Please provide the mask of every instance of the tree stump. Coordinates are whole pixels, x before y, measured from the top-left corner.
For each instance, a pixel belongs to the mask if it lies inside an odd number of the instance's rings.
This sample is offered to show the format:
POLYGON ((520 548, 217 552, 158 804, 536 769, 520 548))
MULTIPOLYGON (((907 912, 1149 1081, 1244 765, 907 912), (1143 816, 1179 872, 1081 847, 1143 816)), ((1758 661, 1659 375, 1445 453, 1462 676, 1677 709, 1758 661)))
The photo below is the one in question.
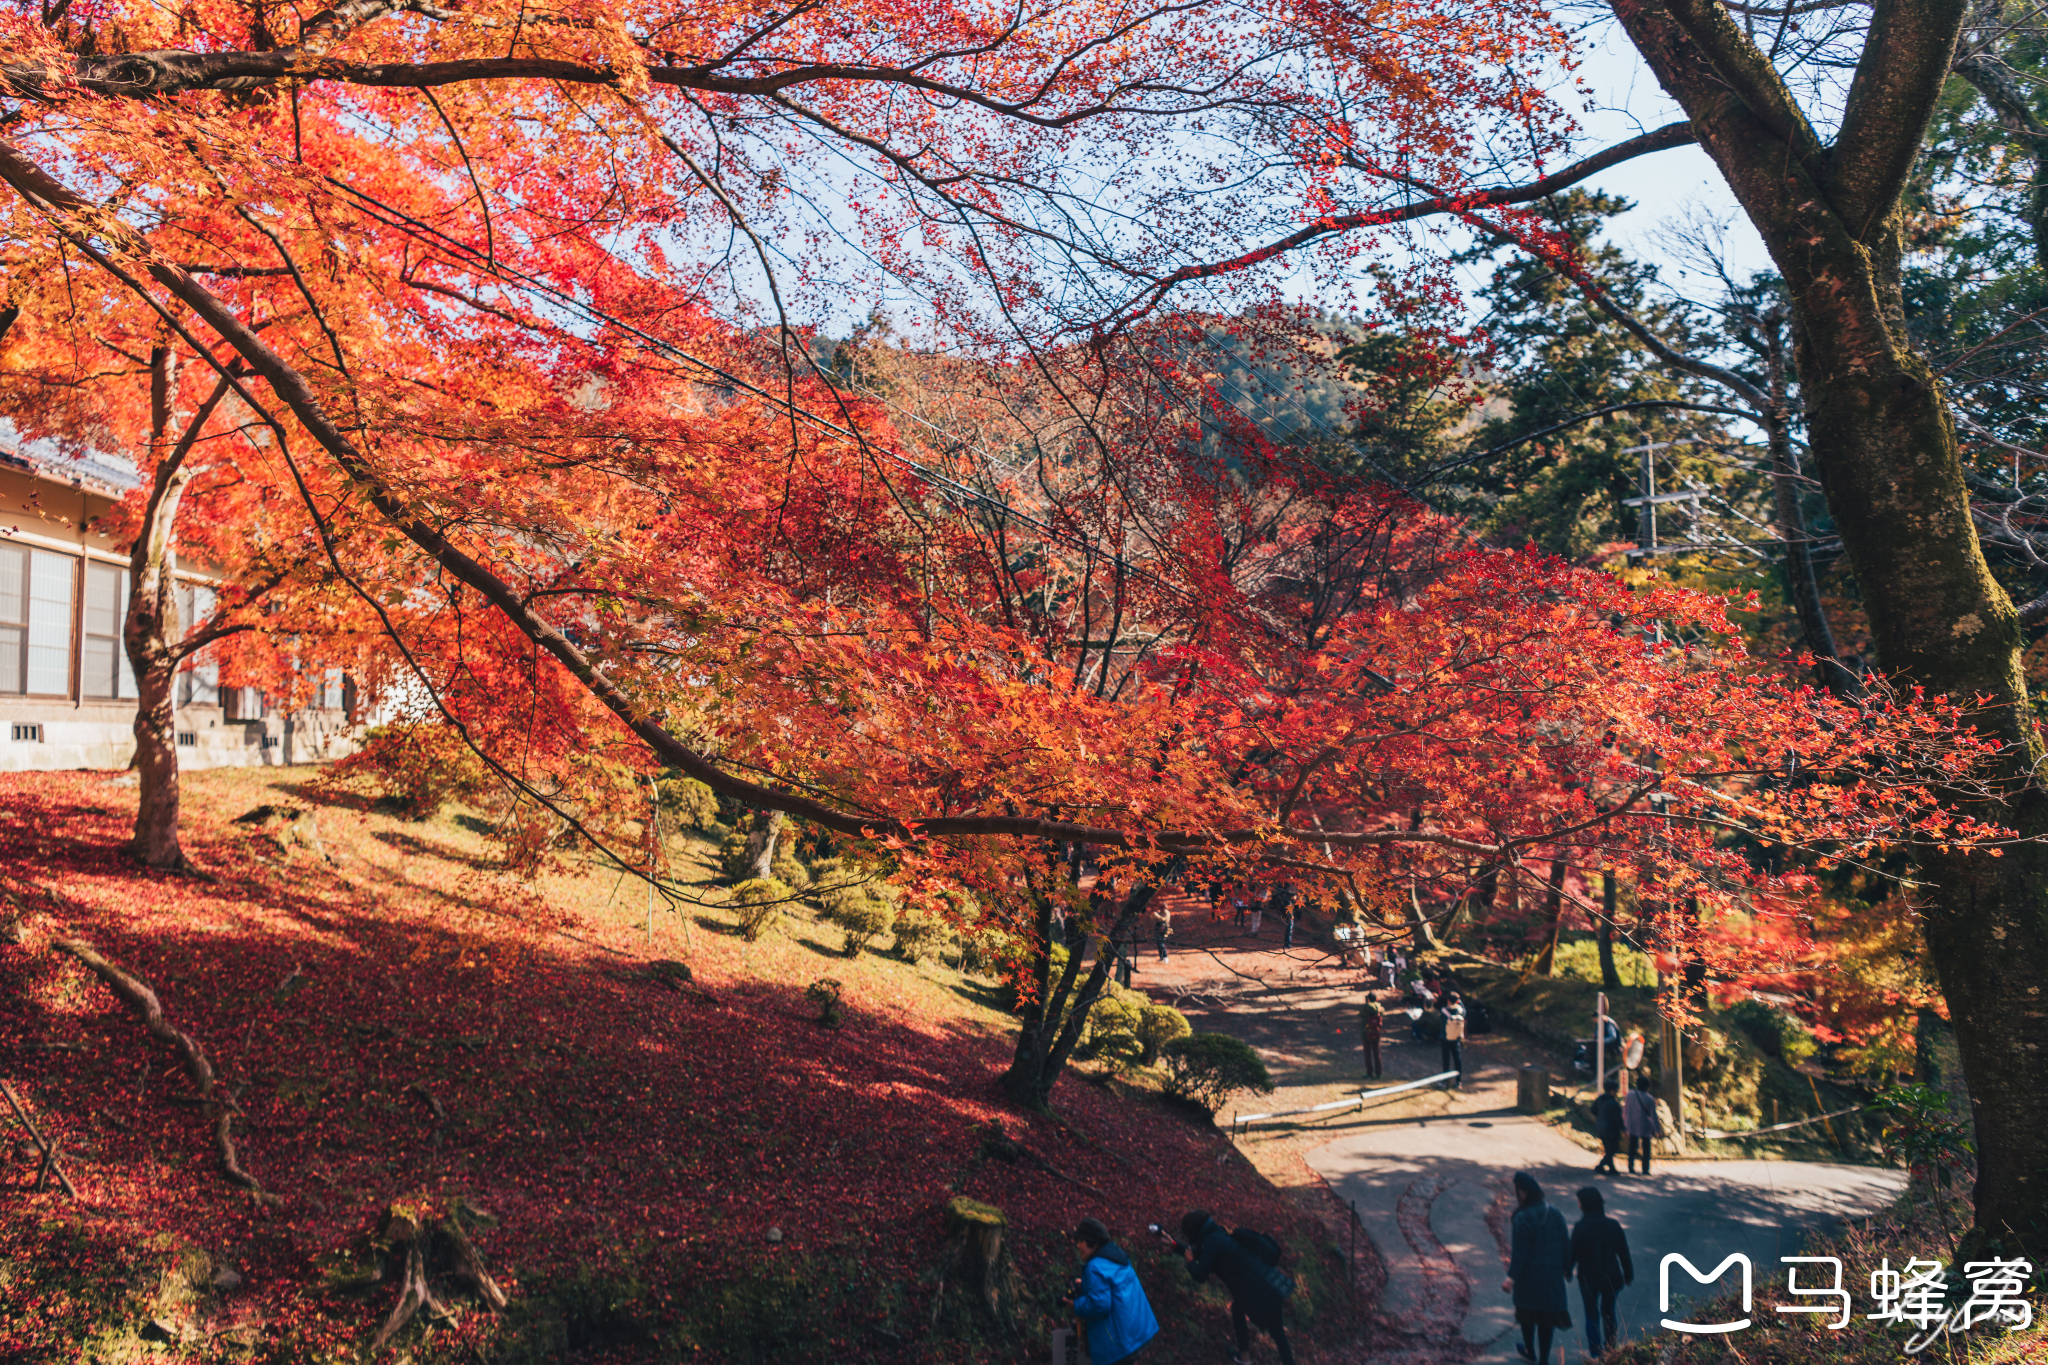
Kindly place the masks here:
POLYGON ((463 1217, 479 1217, 459 1200, 444 1213, 424 1205, 394 1203, 384 1210, 372 1243, 380 1260, 376 1280, 397 1280, 400 1295, 368 1347, 372 1355, 383 1348, 422 1309, 434 1318, 452 1315, 436 1282, 482 1301, 491 1311, 503 1311, 509 1299, 485 1270, 463 1227, 463 1217))
MULTIPOLYGON (((982 1307, 997 1321, 1011 1324, 1019 1294, 1017 1274, 1006 1244, 1007 1217, 1000 1209, 957 1195, 944 1206, 947 1243, 941 1266, 941 1297, 946 1279, 957 1278, 973 1289, 982 1307)), ((939 1305, 935 1299, 934 1319, 939 1305)))

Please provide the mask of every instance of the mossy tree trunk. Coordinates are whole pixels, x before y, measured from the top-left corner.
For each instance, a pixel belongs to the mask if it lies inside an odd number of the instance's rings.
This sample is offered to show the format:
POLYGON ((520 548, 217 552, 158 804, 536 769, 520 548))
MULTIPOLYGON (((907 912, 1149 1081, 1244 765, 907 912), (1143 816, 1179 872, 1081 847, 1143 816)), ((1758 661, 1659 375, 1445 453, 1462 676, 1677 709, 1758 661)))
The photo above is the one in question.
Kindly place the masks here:
MULTIPOLYGON (((1901 281, 1905 188, 1955 53, 1964 0, 1878 0, 1834 143, 1824 145, 1769 60, 1718 0, 1615 0, 1613 10, 1664 87, 1684 108, 1696 133, 1761 235, 1791 299, 1797 364, 1817 469, 1866 606, 1881 667, 1897 682, 1973 706, 1977 724, 2003 743, 2004 801, 1969 812, 2048 837, 2048 806, 2034 774, 2044 755, 2022 669, 2022 616, 1990 573, 1975 532, 1956 431, 1937 376, 1907 337, 1901 281)), ((2000 858, 1946 854, 1924 861, 1924 928, 1970 1082, 1979 1146, 1974 1225, 1961 1259, 2022 1255, 2048 1266, 2048 968, 2048 848, 2023 844, 2000 858)))

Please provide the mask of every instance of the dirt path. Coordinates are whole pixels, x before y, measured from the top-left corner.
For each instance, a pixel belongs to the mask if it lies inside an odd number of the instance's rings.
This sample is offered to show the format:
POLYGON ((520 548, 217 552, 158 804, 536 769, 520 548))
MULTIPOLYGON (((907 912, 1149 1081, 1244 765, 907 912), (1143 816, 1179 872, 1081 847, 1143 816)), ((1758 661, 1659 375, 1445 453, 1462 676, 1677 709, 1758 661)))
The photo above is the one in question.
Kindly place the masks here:
MULTIPOLYGON (((1515 1111, 1517 1073, 1525 1062, 1568 1073, 1568 1062, 1530 1039, 1503 1030, 1467 1040, 1465 1085, 1456 1092, 1430 1087, 1369 1102, 1360 1110, 1249 1125, 1237 1145, 1271 1181, 1309 1198, 1355 1204, 1362 1233, 1359 1281, 1378 1297, 1359 1365, 1450 1365, 1471 1360, 1515 1360, 1512 1308, 1501 1289, 1511 1173, 1530 1169, 1570 1222, 1579 1216, 1573 1197, 1598 1159, 1553 1125, 1515 1111)), ((1404 1015, 1389 1015, 1381 1080, 1366 1081, 1355 1025, 1362 977, 1317 948, 1282 949, 1280 927, 1269 918, 1257 938, 1211 916, 1199 897, 1174 896, 1176 929, 1164 964, 1148 942, 1132 984, 1179 1003, 1198 1029, 1228 1032, 1258 1047, 1277 1083, 1273 1096, 1243 1097, 1236 1114, 1298 1109, 1436 1074, 1442 1067, 1438 1043, 1412 1040, 1404 1015)), ((1610 1208, 1631 1232, 1639 1279, 1620 1304, 1624 1334, 1656 1329, 1657 1268, 1665 1252, 1680 1251, 1705 1268, 1734 1250, 1750 1254, 1762 1279, 1810 1226, 1887 1205, 1904 1182, 1900 1172, 1814 1163, 1660 1161, 1654 1178, 1599 1179, 1610 1208)), ((1577 1327, 1560 1343, 1574 1362, 1584 1355, 1577 1327)))

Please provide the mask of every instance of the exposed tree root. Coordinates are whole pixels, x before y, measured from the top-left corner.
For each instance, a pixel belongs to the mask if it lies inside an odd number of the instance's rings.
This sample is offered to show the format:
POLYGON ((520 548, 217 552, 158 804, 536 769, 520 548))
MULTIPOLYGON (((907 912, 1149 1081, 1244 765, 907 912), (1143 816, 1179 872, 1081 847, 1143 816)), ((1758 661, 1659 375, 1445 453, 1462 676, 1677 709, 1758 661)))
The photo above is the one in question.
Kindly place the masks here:
POLYGON ((982 1156, 1024 1166, 1049 1175, 1056 1179, 1099 1197, 1106 1197, 1100 1189, 1060 1170, 1033 1150, 1009 1136, 1000 1124, 991 1124, 986 1127, 979 1150, 982 1156))
POLYGON ((406 1241, 399 1299, 372 1341, 368 1350, 373 1354, 380 1349, 423 1308, 436 1316, 445 1316, 448 1310, 435 1295, 427 1278, 420 1237, 415 1236, 406 1241))
POLYGON ((15 1094, 10 1084, 0 1080, 0 1096, 4 1096, 15 1117, 26 1130, 42 1157, 35 1188, 40 1191, 52 1174, 74 1201, 82 1198, 60 1162, 58 1142, 45 1138, 15 1094))
POLYGON ((230 1128, 238 1110, 233 1099, 222 1090, 213 1069, 199 1044, 189 1035, 169 1024, 153 991, 141 981, 111 963, 86 942, 74 939, 55 939, 50 947, 72 955, 100 977, 111 990, 140 1017, 147 1032, 179 1054, 202 1099, 215 1107, 214 1142, 221 1169, 231 1183, 264 1197, 260 1183, 241 1165, 230 1128))
POLYGON ((495 1311, 503 1311, 509 1298, 485 1270, 461 1223, 467 1207, 459 1202, 444 1218, 386 1208, 375 1241, 385 1266, 397 1265, 400 1295, 368 1346, 368 1354, 375 1355, 421 1311, 438 1318, 452 1317, 452 1309, 435 1291, 433 1280, 437 1274, 451 1280, 495 1311))

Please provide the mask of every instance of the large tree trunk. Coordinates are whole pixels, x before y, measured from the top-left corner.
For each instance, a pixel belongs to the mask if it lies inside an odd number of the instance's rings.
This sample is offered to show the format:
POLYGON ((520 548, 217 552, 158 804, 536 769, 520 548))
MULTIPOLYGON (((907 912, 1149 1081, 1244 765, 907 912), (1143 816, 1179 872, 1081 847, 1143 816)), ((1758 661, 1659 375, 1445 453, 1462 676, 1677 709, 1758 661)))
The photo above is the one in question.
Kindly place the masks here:
POLYGON ((160 346, 152 352, 152 440, 159 452, 149 497, 131 556, 131 592, 123 629, 123 644, 136 680, 139 702, 133 725, 136 747, 133 763, 138 776, 138 806, 133 843, 134 854, 147 866, 182 869, 186 864, 179 837, 180 806, 179 767, 175 742, 175 689, 181 631, 172 563, 172 534, 178 509, 192 469, 182 456, 190 441, 177 453, 161 449, 170 425, 176 368, 174 352, 160 346))
MULTIPOLYGON (((1964 11, 1960 0, 1878 4, 1834 145, 1823 145, 1767 59, 1714 0, 1615 0, 1614 10, 1667 91, 1677 99, 1765 242, 1792 298, 1799 371, 1819 473, 1867 608, 1879 663, 1893 679, 1973 707, 1978 725, 2003 742, 2009 800, 1974 812, 2036 837, 2048 836, 2048 807, 2034 773, 2043 756, 2022 671, 2023 634, 2016 609, 1991 574, 1976 537, 1953 423, 1936 377, 1906 336, 1900 276, 1903 191, 1951 62, 1964 11)), ((1925 860, 1923 922, 1969 1080, 1979 1145, 1976 1220, 1958 1259, 2021 1255, 2048 1266, 2048 996, 2048 847, 2024 844, 1997 858, 1944 855, 1925 860)))
MULTIPOLYGON (((1050 937, 1053 891, 1042 884, 1039 873, 1026 867, 1026 885, 1035 909, 1033 983, 1036 997, 1025 1006, 1015 1056, 1002 1081, 1006 1092, 1021 1107, 1044 1112, 1049 1106, 1051 1090, 1078 1043, 1089 1013, 1107 988, 1116 957, 1111 947, 1125 936, 1155 894, 1152 883, 1141 884, 1106 919, 1091 914, 1089 936, 1096 946, 1096 959, 1084 980, 1080 978, 1081 950, 1071 949, 1058 979, 1052 977, 1050 937)), ((1106 903, 1097 898, 1095 909, 1106 903)))

